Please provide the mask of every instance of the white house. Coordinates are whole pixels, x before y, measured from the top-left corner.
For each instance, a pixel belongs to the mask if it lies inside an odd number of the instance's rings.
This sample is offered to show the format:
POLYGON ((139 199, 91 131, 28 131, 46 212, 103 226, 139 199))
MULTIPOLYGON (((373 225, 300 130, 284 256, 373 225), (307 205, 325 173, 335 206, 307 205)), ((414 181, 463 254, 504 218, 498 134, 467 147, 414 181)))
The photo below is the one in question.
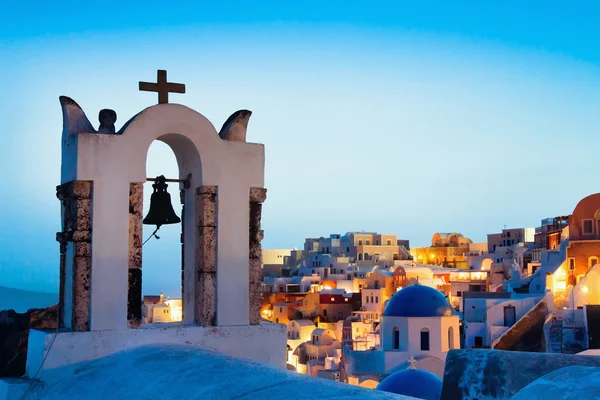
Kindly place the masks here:
POLYGON ((509 292, 464 292, 463 297, 463 319, 465 334, 465 348, 490 348, 495 340, 501 336, 543 298, 544 294, 534 295, 521 295, 509 292))

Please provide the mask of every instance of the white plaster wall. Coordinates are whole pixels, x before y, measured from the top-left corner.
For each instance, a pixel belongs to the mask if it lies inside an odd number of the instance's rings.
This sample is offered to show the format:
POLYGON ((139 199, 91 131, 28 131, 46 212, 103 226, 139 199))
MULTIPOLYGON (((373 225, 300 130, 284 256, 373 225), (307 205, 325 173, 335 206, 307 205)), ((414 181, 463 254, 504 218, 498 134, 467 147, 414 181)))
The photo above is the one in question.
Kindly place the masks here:
POLYGON ((408 323, 408 318, 398 317, 382 317, 380 325, 380 330, 381 344, 384 351, 406 352, 409 348, 408 323), (393 349, 393 340, 394 330, 395 326, 399 329, 400 337, 399 349, 397 350, 393 349))
POLYGON ((541 300, 543 296, 537 296, 535 297, 530 297, 519 299, 512 299, 505 301, 498 302, 493 305, 489 305, 487 313, 487 321, 490 326, 504 326, 504 307, 513 306, 515 307, 516 318, 515 322, 521 318, 541 300))
MULTIPOLYGON (((460 349, 460 341, 459 320, 459 316, 449 316, 441 318, 441 333, 440 331, 442 347, 441 345, 441 349, 444 354, 445 353, 452 349, 460 349), (450 336, 452 336, 452 343, 450 343, 450 336), (453 348, 449 348, 450 344, 452 344, 453 348), (450 330, 451 326, 453 328, 450 330)), ((445 354, 440 358, 445 360, 445 354)))
POLYGON ((489 326, 489 344, 490 346, 505 333, 510 329, 510 327, 500 326, 489 326))
POLYGON ((354 285, 352 280, 348 280, 345 279, 341 280, 337 280, 336 282, 338 290, 339 289, 344 289, 347 293, 351 293, 354 292, 354 285))
MULTIPOLYGON (((176 155, 181 179, 192 173, 191 187, 185 195, 186 215, 184 223, 191 227, 195 225, 195 188, 204 185, 218 185, 218 224, 217 325, 247 325, 249 321, 248 274, 240 272, 248 270, 249 223, 249 187, 264 187, 264 145, 220 140, 214 127, 204 116, 185 106, 174 104, 161 104, 147 108, 130 121, 122 135, 85 134, 71 135, 64 133, 62 184, 74 179, 94 181, 92 273, 91 296, 91 330, 126 329, 128 277, 128 209, 129 183, 146 181, 146 153, 154 140, 160 140, 170 145, 176 155), (76 163, 76 172, 69 170, 76 163), (223 275, 228 279, 218 279, 223 275)), ((184 298, 184 322, 192 322, 194 313, 195 287, 194 283, 195 265, 195 228, 186 229, 185 278, 187 282, 184 298)))
POLYGON ((465 325, 465 348, 472 348, 475 344, 475 337, 480 336, 482 337, 482 346, 490 346, 491 344, 489 338, 488 327, 486 323, 468 322, 465 325))
POLYGON ((290 256, 291 252, 291 249, 262 249, 262 263, 265 265, 283 265, 284 263, 285 256, 290 256))
POLYGON ((53 380, 52 369, 63 366, 74 365, 81 362, 98 359, 117 352, 148 344, 185 344, 216 351, 236 357, 253 360, 284 369, 286 365, 286 326, 276 324, 263 324, 254 326, 234 327, 206 327, 171 324, 162 327, 156 326, 140 329, 118 330, 99 332, 82 332, 52 333, 30 329, 26 369, 26 376, 33 379, 39 369, 38 379, 48 382, 53 380))
POLYGON ((364 311, 373 312, 380 314, 383 312, 383 308, 382 299, 381 289, 367 289, 363 288, 361 291, 362 302, 361 304, 364 310, 364 311), (371 302, 371 297, 373 297, 373 302, 371 302), (367 303, 367 297, 370 298, 367 303), (374 301, 377 300, 377 302, 374 301))
POLYGON ((464 308, 463 310, 464 320, 470 322, 485 322, 487 317, 487 303, 485 298, 468 298, 463 301, 464 308))

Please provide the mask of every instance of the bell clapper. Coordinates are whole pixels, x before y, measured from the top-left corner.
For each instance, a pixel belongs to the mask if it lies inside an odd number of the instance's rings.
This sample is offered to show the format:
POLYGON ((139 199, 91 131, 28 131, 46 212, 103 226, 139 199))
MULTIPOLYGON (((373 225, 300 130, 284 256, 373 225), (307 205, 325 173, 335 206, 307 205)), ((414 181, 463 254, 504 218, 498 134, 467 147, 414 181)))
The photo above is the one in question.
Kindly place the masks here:
POLYGON ((159 239, 161 238, 156 234, 157 232, 160 228, 160 226, 158 226, 152 233, 142 244, 142 246, 146 244, 152 237, 156 237, 154 238, 159 239))

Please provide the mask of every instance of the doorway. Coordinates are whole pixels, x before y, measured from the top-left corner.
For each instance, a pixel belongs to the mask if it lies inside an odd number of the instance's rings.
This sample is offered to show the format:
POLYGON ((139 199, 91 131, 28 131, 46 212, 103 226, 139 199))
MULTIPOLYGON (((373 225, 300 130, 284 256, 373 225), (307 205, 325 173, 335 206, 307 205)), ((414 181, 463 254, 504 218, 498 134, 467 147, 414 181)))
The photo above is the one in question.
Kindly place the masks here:
POLYGON ((516 320, 516 310, 514 306, 505 306, 504 309, 504 326, 509 327, 513 326, 515 324, 516 320))

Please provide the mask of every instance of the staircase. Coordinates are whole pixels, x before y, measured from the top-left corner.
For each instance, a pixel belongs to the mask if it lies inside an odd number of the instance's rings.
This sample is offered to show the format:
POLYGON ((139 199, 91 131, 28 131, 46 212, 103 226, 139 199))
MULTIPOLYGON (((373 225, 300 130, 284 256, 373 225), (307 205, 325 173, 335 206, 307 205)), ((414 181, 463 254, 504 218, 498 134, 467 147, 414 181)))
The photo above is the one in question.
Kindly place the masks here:
POLYGON ((546 316, 548 313, 547 300, 544 296, 538 303, 517 321, 503 334, 492 343, 492 348, 498 350, 527 351, 540 351, 531 349, 535 348, 540 348, 542 339, 545 336, 544 329, 547 322, 546 316))
POLYGON ((548 322, 548 331, 549 333, 548 338, 548 342, 546 348, 549 353, 562 353, 562 338, 563 320, 552 316, 548 322))

